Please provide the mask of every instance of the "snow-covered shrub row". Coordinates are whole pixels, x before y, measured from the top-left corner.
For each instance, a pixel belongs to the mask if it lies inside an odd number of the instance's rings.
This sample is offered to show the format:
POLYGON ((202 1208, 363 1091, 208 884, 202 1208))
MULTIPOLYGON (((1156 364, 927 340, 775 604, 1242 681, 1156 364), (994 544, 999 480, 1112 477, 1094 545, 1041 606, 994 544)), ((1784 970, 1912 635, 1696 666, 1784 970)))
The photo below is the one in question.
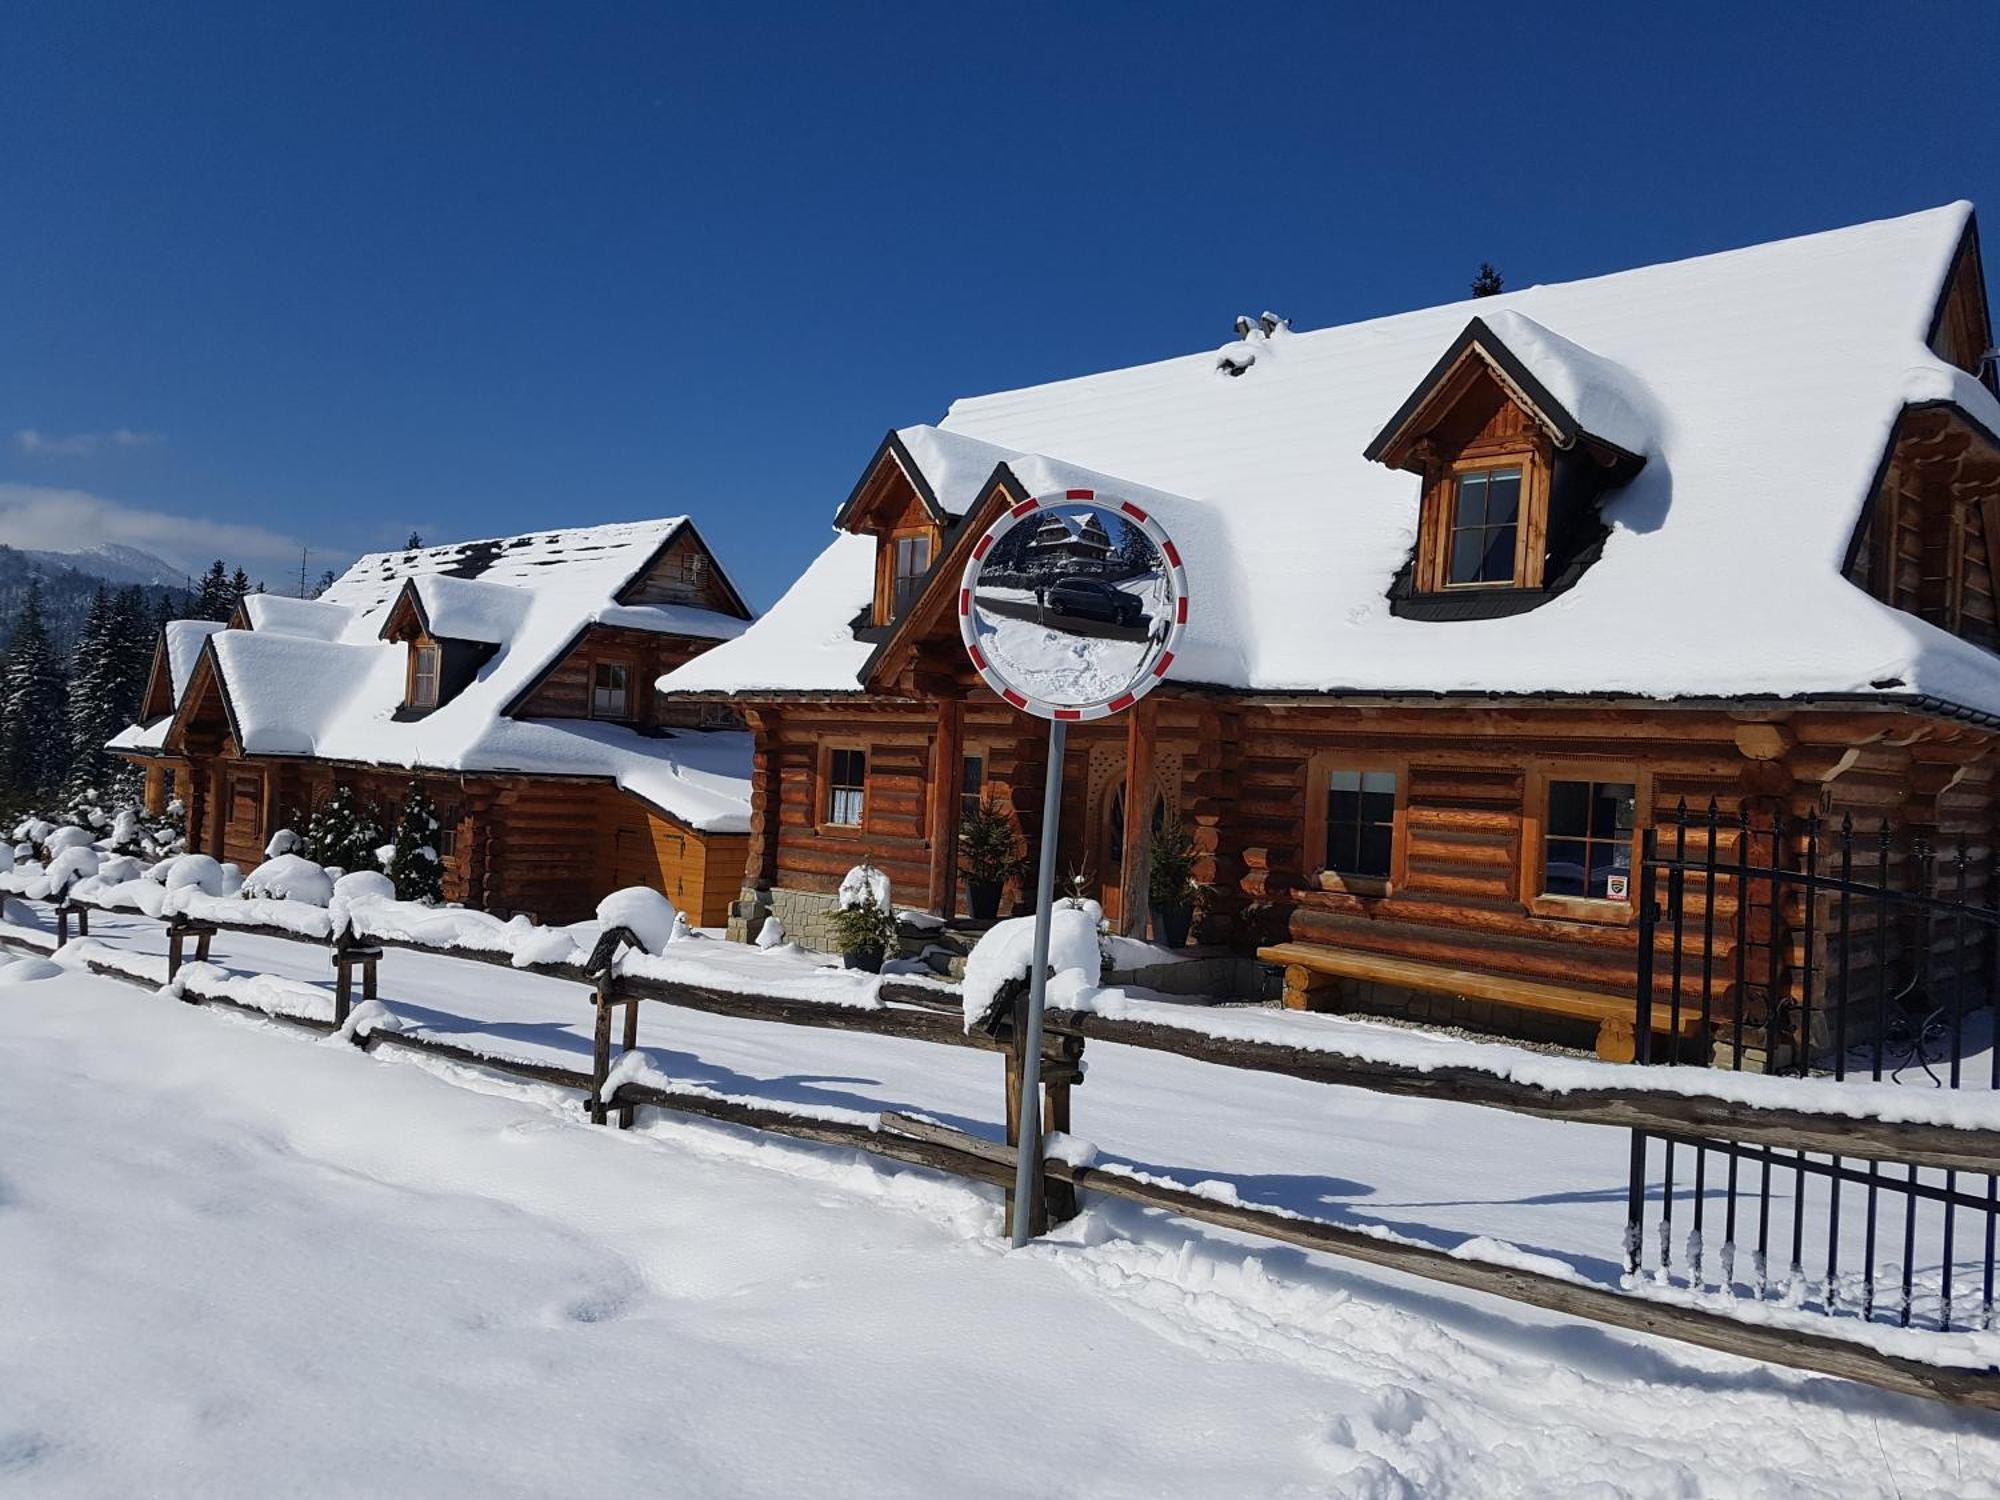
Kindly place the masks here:
POLYGON ((21 818, 8 833, 13 841, 30 845, 35 856, 45 860, 65 847, 88 844, 126 854, 156 858, 179 851, 185 844, 180 824, 182 812, 179 802, 170 803, 161 818, 155 820, 137 804, 129 802, 106 804, 93 789, 84 791, 63 808, 21 818))

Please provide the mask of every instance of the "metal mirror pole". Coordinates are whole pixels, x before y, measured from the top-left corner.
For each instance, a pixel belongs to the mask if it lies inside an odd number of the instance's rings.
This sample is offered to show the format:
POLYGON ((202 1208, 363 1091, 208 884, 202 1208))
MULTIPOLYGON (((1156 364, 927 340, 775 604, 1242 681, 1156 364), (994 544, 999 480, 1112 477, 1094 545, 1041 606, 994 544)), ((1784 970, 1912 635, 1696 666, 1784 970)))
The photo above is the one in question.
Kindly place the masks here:
POLYGON ((1040 1086, 1042 1032, 1051 932, 1054 881, 1067 723, 1055 718, 1050 725, 1048 756, 1038 868, 1037 899, 1026 1030, 1022 1045, 1017 1167, 1011 1244, 1017 1248, 1030 1242, 1031 1200, 1041 1153, 1041 1115, 1040 1086))

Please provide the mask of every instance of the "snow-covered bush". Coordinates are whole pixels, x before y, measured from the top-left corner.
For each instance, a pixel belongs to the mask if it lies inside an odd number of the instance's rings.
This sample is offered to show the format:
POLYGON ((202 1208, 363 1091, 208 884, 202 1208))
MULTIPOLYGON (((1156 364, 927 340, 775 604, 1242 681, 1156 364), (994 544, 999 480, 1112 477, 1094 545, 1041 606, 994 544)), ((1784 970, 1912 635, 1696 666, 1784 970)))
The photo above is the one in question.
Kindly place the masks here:
POLYGON ((142 878, 146 868, 141 861, 128 855, 115 854, 101 859, 96 875, 97 880, 104 885, 119 884, 142 878))
POLYGON ((167 862, 163 882, 167 891, 194 890, 206 895, 217 896, 225 894, 226 878, 223 865, 207 854, 191 853, 178 856, 167 862))
POLYGON ((128 807, 119 810, 112 822, 109 842, 116 848, 123 850, 139 846, 145 836, 144 826, 136 809, 128 807))
POLYGON ((52 856, 69 849, 89 846, 95 842, 95 835, 90 829, 72 824, 54 829, 40 841, 52 856))
POLYGON ((645 886, 632 886, 612 892, 599 903, 596 914, 605 927, 625 927, 641 945, 649 954, 661 954, 673 939, 678 913, 672 902, 662 893, 645 886))
POLYGON ((298 855, 286 853, 267 860, 245 878, 240 894, 246 898, 289 900, 320 907, 328 906, 334 893, 334 882, 321 867, 298 855))
POLYGON ((784 945, 788 939, 782 922, 776 914, 771 914, 762 923, 754 940, 756 948, 768 950, 784 945))
POLYGON ((437 849, 440 822, 436 808, 420 781, 412 780, 405 795, 384 867, 394 883, 400 899, 434 904, 442 900, 442 865, 437 849))
POLYGON ((385 874, 372 870, 357 870, 341 876, 333 882, 333 900, 348 905, 363 901, 395 900, 394 884, 385 874))
POLYGON ((378 814, 349 786, 340 786, 313 812, 305 834, 305 856, 321 866, 355 871, 378 868, 374 852, 384 837, 378 814))
POLYGON ((88 844, 80 845, 71 844, 58 851, 49 863, 46 873, 47 888, 51 896, 65 892, 74 881, 96 875, 99 869, 100 859, 97 851, 88 844))
POLYGON ((299 853, 303 844, 301 837, 290 828, 281 828, 273 834, 264 851, 267 859, 274 859, 287 855, 299 853))

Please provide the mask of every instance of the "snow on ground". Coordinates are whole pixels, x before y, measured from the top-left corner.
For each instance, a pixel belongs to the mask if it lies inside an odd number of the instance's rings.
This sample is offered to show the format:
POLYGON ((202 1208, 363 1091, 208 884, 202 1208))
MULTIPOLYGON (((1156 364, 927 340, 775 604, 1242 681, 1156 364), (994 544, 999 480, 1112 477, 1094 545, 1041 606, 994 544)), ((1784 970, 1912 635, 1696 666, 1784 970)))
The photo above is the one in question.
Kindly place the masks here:
MULTIPOLYGON (((584 1126, 575 1099, 429 1062, 387 1061, 75 973, 0 989, 0 1493, 36 1494, 528 1494, 637 1488, 685 1494, 1780 1495, 1999 1496, 2000 1423, 1937 1406, 1618 1334, 1106 1205, 1025 1253, 1003 1251, 996 1195, 931 1175, 701 1124, 659 1123, 626 1137, 584 1126)), ((765 1027, 730 1044, 675 1011, 669 1071, 801 1093, 868 1096, 884 1083, 845 1038, 765 1027)), ((1434 1198, 1495 1194, 1443 1152, 1431 1140, 1434 1198)), ((1311 1137, 1315 1121, 1273 1120, 1272 1139, 1311 1137)), ((1349 1124, 1399 1103, 1346 1100, 1349 1124)), ((1318 1189, 1365 1195, 1366 1184, 1319 1177, 1318 1189)), ((1376 1175, 1372 1152, 1348 1150, 1356 1174, 1376 1175)), ((493 970, 498 984, 548 983, 493 970)))
POLYGON ((980 646, 1007 682, 1052 704, 1080 704, 1103 700, 1129 687, 1156 645, 1150 640, 1114 640, 1082 636, 1032 621, 1005 616, 982 610, 975 617, 980 646))

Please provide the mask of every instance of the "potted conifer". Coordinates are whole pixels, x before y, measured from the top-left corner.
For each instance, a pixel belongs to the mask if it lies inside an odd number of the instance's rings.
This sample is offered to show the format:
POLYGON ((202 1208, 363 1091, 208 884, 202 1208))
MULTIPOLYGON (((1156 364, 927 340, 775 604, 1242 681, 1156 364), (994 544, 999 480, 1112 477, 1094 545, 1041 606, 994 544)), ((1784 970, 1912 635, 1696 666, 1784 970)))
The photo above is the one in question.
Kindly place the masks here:
POLYGON ((984 798, 964 815, 959 832, 960 862, 966 885, 971 917, 979 921, 996 919, 1005 885, 1022 868, 1019 835, 1011 818, 999 802, 984 798))
POLYGON ((837 909, 831 919, 833 935, 845 967, 878 973, 886 956, 899 950, 899 938, 893 906, 885 907, 877 902, 871 890, 854 903, 837 909))
POLYGON ((1196 854, 1190 830, 1176 818, 1163 825, 1153 836, 1150 857, 1148 894, 1155 940, 1169 947, 1184 947, 1193 917, 1197 887, 1192 875, 1196 854))

